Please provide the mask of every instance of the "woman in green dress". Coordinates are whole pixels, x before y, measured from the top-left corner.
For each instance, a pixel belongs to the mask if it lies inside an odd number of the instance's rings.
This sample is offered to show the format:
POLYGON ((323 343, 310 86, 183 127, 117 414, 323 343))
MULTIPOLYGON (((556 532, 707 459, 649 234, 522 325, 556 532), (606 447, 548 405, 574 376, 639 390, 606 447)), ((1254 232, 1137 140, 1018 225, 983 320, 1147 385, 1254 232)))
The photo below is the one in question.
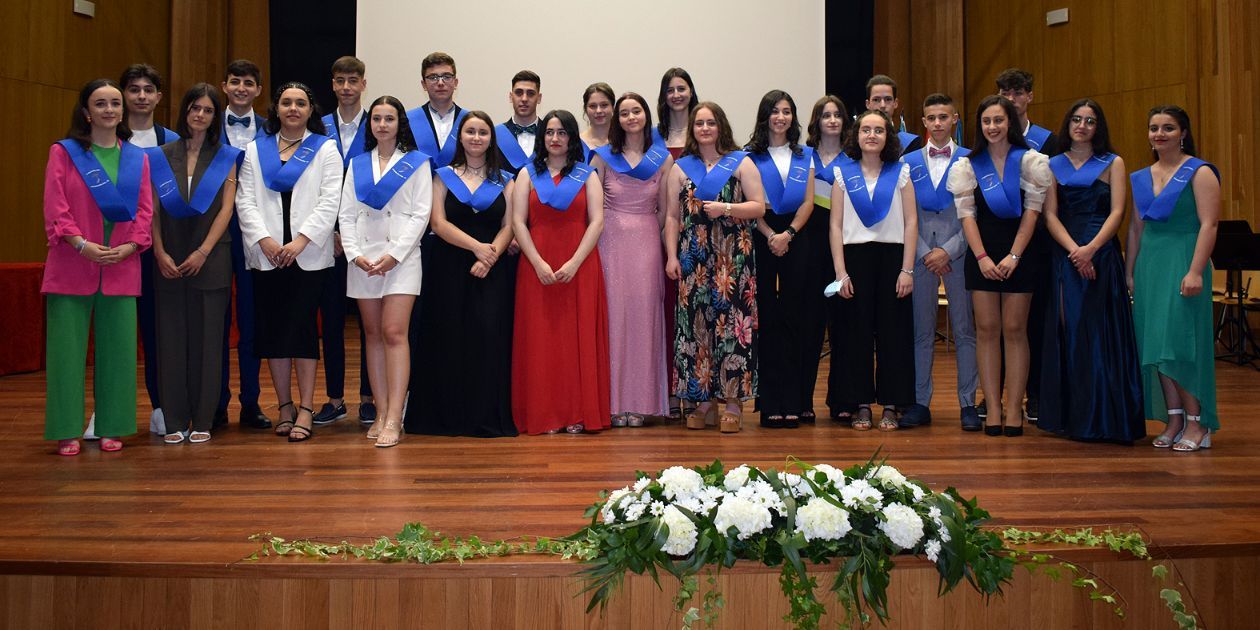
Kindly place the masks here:
POLYGON ((1151 109, 1148 120, 1148 135, 1156 163, 1131 175, 1136 212, 1130 227, 1127 280, 1134 299, 1134 314, 1146 404, 1146 416, 1166 422, 1167 427, 1151 445, 1187 453, 1211 446, 1211 433, 1219 429, 1216 401, 1215 356, 1212 318, 1210 255, 1215 243, 1220 204, 1220 181, 1215 167, 1196 157, 1188 114, 1179 106, 1165 105, 1151 109))

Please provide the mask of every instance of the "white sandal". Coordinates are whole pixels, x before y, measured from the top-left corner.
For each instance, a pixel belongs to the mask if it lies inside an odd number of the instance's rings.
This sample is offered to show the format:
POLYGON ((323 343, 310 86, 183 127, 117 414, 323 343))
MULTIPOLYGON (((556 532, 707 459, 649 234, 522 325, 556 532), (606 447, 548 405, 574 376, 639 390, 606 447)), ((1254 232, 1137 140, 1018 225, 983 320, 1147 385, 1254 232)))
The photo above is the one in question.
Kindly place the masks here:
MULTIPOLYGON (((1183 418, 1183 428, 1174 437, 1170 439, 1161 435, 1156 437, 1152 442, 1152 446, 1156 448, 1169 448, 1181 440, 1185 427, 1185 421, 1183 418)), ((1166 416, 1181 415, 1184 417, 1185 413, 1183 409, 1177 408, 1172 409, 1167 409, 1166 416)))
MULTIPOLYGON (((1194 452, 1203 449, 1207 449, 1211 447, 1211 430, 1207 429, 1203 436, 1197 443, 1193 440, 1186 438, 1181 438, 1180 433, 1178 439, 1171 447, 1174 452, 1194 452)), ((1197 415, 1187 415, 1186 418, 1187 423, 1192 422, 1196 424, 1200 422, 1201 416, 1197 415)))
POLYGON ((198 444, 210 441, 212 433, 204 431, 192 431, 187 438, 190 443, 198 444))
POLYGON ((167 433, 164 437, 164 443, 170 445, 175 445, 184 442, 187 436, 185 432, 178 431, 167 433))

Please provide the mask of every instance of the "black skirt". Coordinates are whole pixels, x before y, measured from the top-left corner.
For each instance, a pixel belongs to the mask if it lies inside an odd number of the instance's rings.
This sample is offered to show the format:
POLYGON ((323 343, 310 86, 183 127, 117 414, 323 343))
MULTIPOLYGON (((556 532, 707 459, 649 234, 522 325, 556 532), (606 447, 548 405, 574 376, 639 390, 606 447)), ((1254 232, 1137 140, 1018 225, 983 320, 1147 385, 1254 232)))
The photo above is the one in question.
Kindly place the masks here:
POLYGON ((326 276, 333 268, 310 271, 303 270, 295 263, 287 267, 265 271, 251 270, 254 285, 255 339, 255 354, 261 358, 319 358, 319 337, 317 314, 322 287, 326 276))
MULTIPOLYGON (((981 274, 978 262, 970 248, 966 250, 964 264, 965 287, 969 291, 983 291, 999 293, 1033 293, 1041 283, 1047 256, 1046 236, 1043 228, 1037 227, 1011 278, 997 281, 987 279, 981 274)), ((976 220, 985 251, 995 264, 1000 263, 1011 252, 1022 218, 1005 219, 997 216, 989 208, 980 190, 976 188, 975 195, 977 210, 976 220)), ((1021 205, 1024 194, 1021 189, 1021 205)))

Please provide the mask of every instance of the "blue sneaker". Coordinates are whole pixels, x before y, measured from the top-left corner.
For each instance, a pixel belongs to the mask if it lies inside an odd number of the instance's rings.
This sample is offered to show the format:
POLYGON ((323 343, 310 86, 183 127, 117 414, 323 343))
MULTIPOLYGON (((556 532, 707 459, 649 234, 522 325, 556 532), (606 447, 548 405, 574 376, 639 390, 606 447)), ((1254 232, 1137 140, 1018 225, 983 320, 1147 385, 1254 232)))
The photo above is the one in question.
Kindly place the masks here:
POLYGON ((348 413, 345 403, 335 406, 330 402, 328 402, 323 405, 318 413, 314 415, 313 424, 317 426, 327 425, 332 423, 339 419, 344 418, 348 413))
POLYGON ((961 423, 963 431, 972 432, 980 431, 983 427, 983 423, 975 405, 961 408, 961 423))
POLYGON ((362 425, 371 425, 377 420, 377 409, 373 402, 362 402, 359 408, 358 414, 362 425))

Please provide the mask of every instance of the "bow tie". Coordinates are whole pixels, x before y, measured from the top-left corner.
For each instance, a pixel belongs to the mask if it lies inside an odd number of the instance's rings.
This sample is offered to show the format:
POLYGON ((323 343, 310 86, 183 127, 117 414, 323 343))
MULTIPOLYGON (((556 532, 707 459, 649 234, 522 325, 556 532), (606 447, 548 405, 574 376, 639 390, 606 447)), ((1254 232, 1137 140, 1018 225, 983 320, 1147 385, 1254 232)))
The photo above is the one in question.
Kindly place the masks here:
POLYGON ((952 151, 950 145, 939 149, 929 146, 928 153, 929 158, 941 157, 948 158, 950 157, 952 151))
POLYGON ((250 127, 253 118, 249 116, 242 117, 238 117, 229 113, 227 116, 228 125, 240 125, 247 128, 250 127))
POLYGON ((537 122, 523 126, 518 124, 511 120, 508 120, 507 126, 514 136, 518 136, 523 133, 527 133, 537 135, 538 126, 537 122))

